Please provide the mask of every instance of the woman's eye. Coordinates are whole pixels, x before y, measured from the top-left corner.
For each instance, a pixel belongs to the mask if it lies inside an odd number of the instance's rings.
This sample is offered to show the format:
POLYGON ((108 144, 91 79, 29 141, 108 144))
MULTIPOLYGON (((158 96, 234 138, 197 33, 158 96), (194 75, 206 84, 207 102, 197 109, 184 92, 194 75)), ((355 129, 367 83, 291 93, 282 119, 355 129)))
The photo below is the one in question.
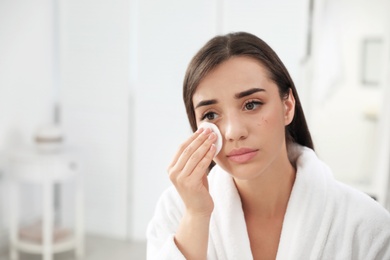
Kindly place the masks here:
POLYGON ((203 121, 205 119, 210 120, 214 120, 216 117, 216 113, 212 112, 209 112, 205 114, 202 118, 203 121))
POLYGON ((260 105, 261 105, 261 102, 253 101, 246 103, 245 106, 245 110, 253 110, 260 105))

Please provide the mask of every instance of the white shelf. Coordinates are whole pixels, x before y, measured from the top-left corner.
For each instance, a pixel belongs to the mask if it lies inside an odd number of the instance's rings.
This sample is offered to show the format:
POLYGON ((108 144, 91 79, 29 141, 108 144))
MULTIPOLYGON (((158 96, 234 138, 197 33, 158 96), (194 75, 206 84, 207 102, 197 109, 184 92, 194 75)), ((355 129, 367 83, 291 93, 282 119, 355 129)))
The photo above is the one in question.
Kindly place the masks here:
MULTIPOLYGON (((15 247, 19 250, 26 253, 40 254, 42 253, 44 248, 42 244, 38 244, 21 240, 20 240, 16 243, 15 247)), ((52 251, 54 253, 58 253, 68 251, 73 249, 76 245, 76 241, 74 237, 73 236, 64 240, 53 244, 52 251)))

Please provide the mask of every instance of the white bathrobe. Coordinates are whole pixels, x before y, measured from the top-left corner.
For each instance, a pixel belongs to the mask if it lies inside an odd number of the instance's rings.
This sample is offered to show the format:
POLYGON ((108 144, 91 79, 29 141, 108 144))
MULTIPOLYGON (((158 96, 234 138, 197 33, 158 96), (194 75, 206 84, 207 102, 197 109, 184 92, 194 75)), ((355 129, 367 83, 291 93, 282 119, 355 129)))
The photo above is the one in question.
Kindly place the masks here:
MULTIPOLYGON (((370 197, 335 180, 329 168, 319 160, 311 149, 295 145, 290 157, 295 163, 297 170, 296 178, 289 201, 283 224, 277 255, 277 259, 295 259, 299 260, 314 259, 348 259, 359 260, 381 259, 390 260, 390 214, 370 197)), ((240 260, 253 259, 240 198, 232 178, 228 173, 216 165, 209 175, 210 192, 215 205, 210 224, 208 251, 208 259, 235 259, 240 260)), ((173 186, 163 193, 157 205, 154 217, 149 224, 147 232, 147 259, 171 260, 178 259, 185 259, 176 246, 174 240, 174 236, 184 212, 184 204, 173 186)))

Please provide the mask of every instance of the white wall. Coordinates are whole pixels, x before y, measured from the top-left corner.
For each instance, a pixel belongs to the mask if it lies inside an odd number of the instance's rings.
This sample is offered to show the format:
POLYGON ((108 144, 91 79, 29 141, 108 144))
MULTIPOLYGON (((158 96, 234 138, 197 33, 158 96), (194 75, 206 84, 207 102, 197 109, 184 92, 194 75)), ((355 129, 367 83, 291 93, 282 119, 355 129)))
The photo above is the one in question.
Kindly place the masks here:
MULTIPOLYGON (((1 153, 20 146, 32 144, 35 131, 39 125, 49 123, 52 119, 52 103, 54 51, 53 22, 52 12, 53 8, 51 0, 41 0, 31 1, 21 0, 17 1, 7 0, 1 0, 0 5, 0 129, 0 156, 5 157, 1 153)), ((6 225, 7 199, 2 181, 0 178, 0 241, 6 225)))
POLYGON ((138 39, 138 79, 135 90, 135 129, 133 150, 134 154, 134 163, 132 216, 131 237, 135 239, 145 239, 145 232, 148 221, 151 219, 156 202, 162 191, 170 185, 166 169, 179 144, 185 140, 190 134, 190 129, 186 116, 182 96, 182 82, 187 65, 194 54, 209 39, 216 34, 242 30, 256 34, 270 44, 279 53, 281 58, 292 73, 293 78, 298 79, 300 61, 304 56, 307 12, 308 8, 306 0, 298 0, 293 2, 286 0, 270 1, 207 1, 182 1, 178 0, 162 1, 145 0, 139 2, 138 39))
POLYGON ((132 124, 129 120, 130 113, 129 108, 130 95, 129 78, 129 2, 125 0, 116 0, 96 1, 62 0, 60 4, 60 33, 61 87, 60 91, 62 112, 61 121, 64 130, 67 145, 73 146, 78 152, 84 178, 85 196, 85 223, 87 232, 102 235, 123 239, 127 237, 127 217, 129 205, 128 198, 129 160, 129 135, 132 124))
POLYGON ((53 84, 52 72, 53 64, 52 6, 50 0, 26 1, 9 1, 5 0, 0 2, 0 107, 0 149, 4 149, 12 144, 32 143, 34 132, 38 124, 50 122, 51 113, 50 106, 53 84))

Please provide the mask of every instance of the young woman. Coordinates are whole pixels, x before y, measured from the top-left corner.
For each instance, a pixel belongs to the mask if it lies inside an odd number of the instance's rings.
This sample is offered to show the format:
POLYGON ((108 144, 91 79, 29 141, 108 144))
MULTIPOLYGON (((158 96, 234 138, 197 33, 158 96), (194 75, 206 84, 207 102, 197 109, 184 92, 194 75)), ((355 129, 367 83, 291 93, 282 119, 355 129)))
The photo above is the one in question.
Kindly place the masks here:
POLYGON ((390 259, 390 216, 388 212, 368 196, 350 188, 334 180, 328 167, 317 158, 295 86, 285 67, 273 50, 262 40, 253 35, 241 32, 213 38, 193 58, 185 75, 183 95, 188 117, 194 134, 182 144, 168 168, 169 176, 173 184, 161 197, 147 231, 148 244, 147 249, 148 259, 390 259), (214 158, 216 135, 209 128, 198 128, 199 124, 206 121, 215 124, 221 132, 223 143, 221 151, 214 158))

